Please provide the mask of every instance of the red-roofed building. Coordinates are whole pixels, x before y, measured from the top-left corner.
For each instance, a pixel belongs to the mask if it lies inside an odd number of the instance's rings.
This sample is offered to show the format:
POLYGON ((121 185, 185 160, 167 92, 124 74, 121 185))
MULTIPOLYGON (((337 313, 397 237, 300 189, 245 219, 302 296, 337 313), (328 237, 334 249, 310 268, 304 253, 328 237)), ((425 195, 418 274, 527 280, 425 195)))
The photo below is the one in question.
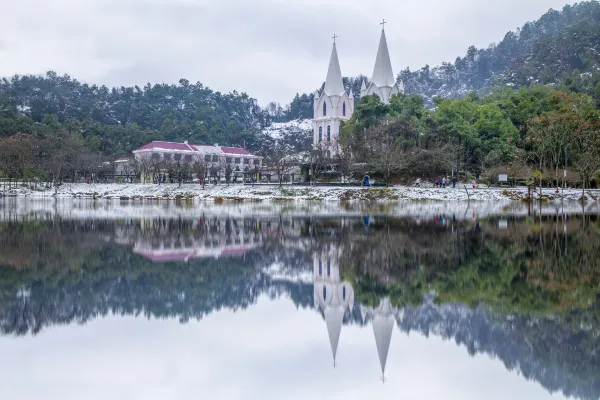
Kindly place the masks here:
POLYGON ((257 156, 242 148, 221 146, 217 144, 213 146, 207 145, 197 145, 186 142, 182 143, 159 141, 153 141, 133 151, 135 159, 143 165, 152 163, 156 161, 163 163, 163 166, 166 170, 165 164, 181 162, 191 164, 199 162, 205 164, 211 172, 211 176, 223 176, 226 168, 230 166, 232 171, 241 173, 251 171, 260 168, 262 165, 263 157, 257 156))

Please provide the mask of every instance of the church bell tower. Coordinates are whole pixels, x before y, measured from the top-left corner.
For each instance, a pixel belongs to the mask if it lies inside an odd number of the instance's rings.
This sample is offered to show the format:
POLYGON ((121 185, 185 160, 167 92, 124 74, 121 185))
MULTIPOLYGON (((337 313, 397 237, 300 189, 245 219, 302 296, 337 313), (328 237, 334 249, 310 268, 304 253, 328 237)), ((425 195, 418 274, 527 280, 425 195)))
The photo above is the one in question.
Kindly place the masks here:
POLYGON ((349 120, 353 114, 354 108, 354 99, 352 91, 348 94, 344 87, 336 46, 336 40, 337 36, 333 36, 334 41, 324 88, 321 93, 315 91, 314 101, 313 144, 315 147, 319 146, 332 154, 336 154, 339 150, 338 139, 340 134, 341 122, 349 120))

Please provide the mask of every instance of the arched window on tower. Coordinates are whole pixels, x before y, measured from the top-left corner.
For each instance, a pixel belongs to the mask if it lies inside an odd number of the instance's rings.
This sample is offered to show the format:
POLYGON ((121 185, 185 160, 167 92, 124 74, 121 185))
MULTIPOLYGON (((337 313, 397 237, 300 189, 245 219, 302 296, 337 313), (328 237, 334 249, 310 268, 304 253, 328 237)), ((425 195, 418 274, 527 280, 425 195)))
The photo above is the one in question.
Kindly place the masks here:
POLYGON ((322 142, 322 138, 323 134, 322 131, 322 127, 319 127, 319 140, 318 140, 320 144, 322 142))
POLYGON ((325 102, 323 104, 323 116, 326 116, 327 114, 327 106, 325 102))
POLYGON ((331 141, 331 128, 328 124, 327 129, 327 140, 328 142, 331 141))
POLYGON ((327 264, 327 276, 330 277, 331 275, 331 265, 329 261, 327 264))
POLYGON ((343 116, 346 116, 346 104, 344 101, 343 106, 343 111, 342 109, 343 113, 343 116))
POLYGON ((343 298, 344 302, 346 298, 346 288, 347 287, 343 286, 343 298))
POLYGON ((323 300, 325 301, 327 298, 326 287, 323 287, 323 300))
POLYGON ((323 267, 322 262, 319 262, 319 276, 322 277, 323 275, 323 267))

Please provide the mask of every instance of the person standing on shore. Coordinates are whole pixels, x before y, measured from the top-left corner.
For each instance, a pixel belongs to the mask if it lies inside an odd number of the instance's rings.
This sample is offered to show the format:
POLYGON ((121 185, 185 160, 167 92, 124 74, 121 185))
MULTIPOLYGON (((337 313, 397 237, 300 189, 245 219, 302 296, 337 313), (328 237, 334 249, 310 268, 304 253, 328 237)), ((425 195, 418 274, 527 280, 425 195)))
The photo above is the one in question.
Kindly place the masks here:
POLYGON ((457 181, 457 180, 456 176, 453 176, 452 179, 452 187, 455 188, 457 181))

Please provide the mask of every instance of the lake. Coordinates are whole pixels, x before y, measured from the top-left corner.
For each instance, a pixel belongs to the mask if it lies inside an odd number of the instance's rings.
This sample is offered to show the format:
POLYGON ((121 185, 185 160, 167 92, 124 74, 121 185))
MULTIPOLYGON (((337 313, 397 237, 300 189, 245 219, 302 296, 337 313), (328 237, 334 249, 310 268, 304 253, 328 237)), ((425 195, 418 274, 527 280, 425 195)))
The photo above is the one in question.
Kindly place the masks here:
POLYGON ((54 200, 35 201, 0 198, 0 399, 179 399, 184 398, 243 399, 397 399, 598 399, 600 395, 600 220, 598 206, 574 204, 529 206, 522 203, 406 203, 393 206, 327 203, 231 204, 54 200))

